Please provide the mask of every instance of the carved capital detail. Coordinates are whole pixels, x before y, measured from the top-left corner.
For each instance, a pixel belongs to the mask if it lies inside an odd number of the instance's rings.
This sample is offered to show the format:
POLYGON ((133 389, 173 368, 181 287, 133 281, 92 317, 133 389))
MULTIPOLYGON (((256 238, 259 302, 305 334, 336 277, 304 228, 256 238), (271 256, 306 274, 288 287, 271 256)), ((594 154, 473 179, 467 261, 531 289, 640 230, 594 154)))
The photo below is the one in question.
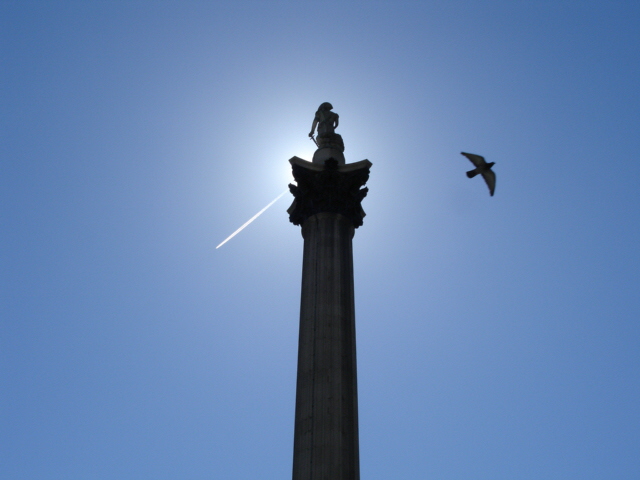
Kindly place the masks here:
POLYGON ((365 214, 360 202, 367 194, 368 188, 362 188, 368 180, 371 164, 368 160, 340 166, 335 159, 328 159, 323 166, 305 161, 295 156, 290 161, 294 178, 298 185, 289 184, 289 188, 295 199, 288 211, 291 222, 295 225, 301 225, 310 217, 319 213, 338 213, 350 219, 355 229, 362 225, 365 214))

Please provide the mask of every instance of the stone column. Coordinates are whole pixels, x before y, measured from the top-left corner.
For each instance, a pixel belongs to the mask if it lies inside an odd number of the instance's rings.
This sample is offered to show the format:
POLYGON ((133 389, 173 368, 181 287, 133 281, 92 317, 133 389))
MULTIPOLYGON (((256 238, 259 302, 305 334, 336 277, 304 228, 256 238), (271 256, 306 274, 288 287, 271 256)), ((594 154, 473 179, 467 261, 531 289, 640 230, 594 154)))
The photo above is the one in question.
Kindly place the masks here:
POLYGON ((361 225, 364 214, 360 203, 368 191, 361 188, 367 181, 371 164, 367 160, 353 164, 340 165, 334 160, 328 160, 323 166, 293 157, 290 161, 298 186, 289 185, 296 199, 289 210, 291 223, 301 225, 304 244, 294 442, 293 480, 359 480, 359 460, 354 290, 352 244, 355 228, 361 225))

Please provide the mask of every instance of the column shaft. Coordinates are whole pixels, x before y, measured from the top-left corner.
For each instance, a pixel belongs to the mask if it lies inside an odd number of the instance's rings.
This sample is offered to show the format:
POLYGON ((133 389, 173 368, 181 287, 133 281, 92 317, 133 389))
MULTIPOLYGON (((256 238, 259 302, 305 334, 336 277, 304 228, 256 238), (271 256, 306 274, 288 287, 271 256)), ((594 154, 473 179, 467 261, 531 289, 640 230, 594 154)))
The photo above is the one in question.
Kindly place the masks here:
POLYGON ((307 218, 302 227, 304 246, 295 423, 293 473, 293 480, 359 480, 359 468, 355 320, 352 244, 354 229, 352 221, 338 213, 319 213, 307 218))

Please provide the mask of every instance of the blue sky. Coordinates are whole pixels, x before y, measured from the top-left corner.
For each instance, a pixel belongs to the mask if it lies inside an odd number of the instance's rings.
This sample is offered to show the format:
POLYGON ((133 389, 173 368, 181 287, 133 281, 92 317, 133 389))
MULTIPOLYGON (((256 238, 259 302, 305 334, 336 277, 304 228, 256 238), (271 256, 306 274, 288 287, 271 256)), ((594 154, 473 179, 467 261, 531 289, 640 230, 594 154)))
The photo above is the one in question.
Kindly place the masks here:
POLYGON ((364 224, 354 237, 362 479, 637 479, 640 475, 640 259, 639 246, 640 4, 630 1, 470 1, 426 2, 0 2, 0 272, 0 415, 2 479, 279 479, 291 476, 302 238, 285 213, 292 199, 288 194, 218 251, 214 247, 279 194, 291 180, 289 157, 311 158, 314 146, 307 137, 317 105, 329 100, 339 115, 347 162, 372 161, 364 224), (479 178, 468 180, 464 172, 472 167, 459 151, 477 153, 496 163, 497 187, 493 198, 479 178))

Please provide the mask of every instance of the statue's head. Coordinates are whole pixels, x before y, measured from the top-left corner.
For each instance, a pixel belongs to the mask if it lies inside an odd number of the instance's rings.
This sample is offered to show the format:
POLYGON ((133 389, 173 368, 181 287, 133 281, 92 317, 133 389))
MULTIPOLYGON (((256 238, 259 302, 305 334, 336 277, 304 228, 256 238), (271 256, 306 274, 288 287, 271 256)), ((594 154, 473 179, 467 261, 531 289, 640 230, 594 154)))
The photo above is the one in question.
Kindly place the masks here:
POLYGON ((328 102, 325 102, 320 105, 319 110, 332 110, 333 106, 328 102))

